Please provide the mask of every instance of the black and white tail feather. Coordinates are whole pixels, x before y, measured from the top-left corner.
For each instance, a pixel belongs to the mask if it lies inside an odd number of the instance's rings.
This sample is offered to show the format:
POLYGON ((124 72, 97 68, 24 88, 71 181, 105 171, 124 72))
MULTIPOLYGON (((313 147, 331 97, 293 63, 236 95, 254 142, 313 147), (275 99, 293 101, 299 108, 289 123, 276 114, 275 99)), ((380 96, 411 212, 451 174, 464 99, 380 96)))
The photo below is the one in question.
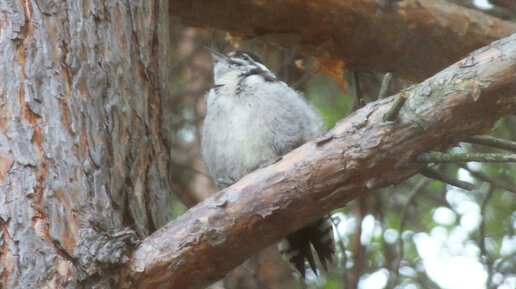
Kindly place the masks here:
MULTIPOLYGON (((202 135, 202 154, 208 169, 220 188, 228 186, 266 162, 273 160, 314 138, 322 132, 322 121, 311 105, 306 102, 302 95, 281 81, 263 65, 257 56, 249 52, 235 51, 225 55, 210 49, 210 53, 214 62, 214 87, 206 94, 207 110, 202 135)), ((312 246, 324 270, 331 261, 334 251, 333 233, 331 220, 327 217, 319 220, 309 226, 287 236, 279 245, 282 254, 304 278, 305 274, 305 259, 311 268, 317 274, 316 262, 312 253, 312 246)))
POLYGON ((308 261, 309 266, 316 275, 318 274, 314 257, 312 253, 312 246, 317 255, 319 260, 324 269, 327 270, 328 264, 332 262, 333 255, 335 254, 334 247, 333 229, 331 220, 329 217, 325 217, 306 227, 289 235, 278 244, 278 247, 281 255, 293 265, 296 270, 300 273, 302 278, 305 278, 305 260, 308 261))

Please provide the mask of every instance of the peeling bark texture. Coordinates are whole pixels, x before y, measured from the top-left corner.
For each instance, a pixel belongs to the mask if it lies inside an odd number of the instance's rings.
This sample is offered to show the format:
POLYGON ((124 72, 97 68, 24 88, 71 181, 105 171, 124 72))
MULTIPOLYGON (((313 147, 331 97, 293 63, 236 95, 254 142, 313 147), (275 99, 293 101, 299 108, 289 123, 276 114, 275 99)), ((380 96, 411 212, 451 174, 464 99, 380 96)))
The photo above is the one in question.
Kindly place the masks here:
POLYGON ((516 31, 516 24, 504 21, 477 11, 466 9, 443 0, 414 0, 394 1, 360 0, 323 1, 287 0, 255 1, 233 0, 213 1, 193 0, 191 1, 171 1, 170 12, 173 17, 186 24, 201 27, 215 27, 243 37, 262 39, 291 49, 295 47, 306 54, 324 58, 343 59, 348 67, 355 70, 393 73, 395 77, 413 81, 421 81, 446 67, 476 49, 508 35, 516 31))
POLYGON ((375 189, 397 183, 416 173, 424 165, 413 161, 416 156, 425 151, 447 149, 468 136, 486 133, 500 116, 516 112, 516 33, 475 52, 420 84, 400 93, 410 95, 395 121, 383 122, 382 118, 392 105, 394 96, 371 103, 351 115, 327 133, 289 153, 273 164, 249 174, 238 182, 199 204, 145 239, 134 252, 129 263, 129 272, 132 288, 200 288, 218 279, 229 270, 260 250, 290 233, 303 227, 353 199, 375 189))
POLYGON ((167 166, 168 155, 161 129, 161 96, 167 93, 169 1, 42 1, 0 1, 0 281, 0 288, 113 288, 118 281, 117 267, 128 261, 127 253, 141 238, 169 221, 169 200, 167 166))

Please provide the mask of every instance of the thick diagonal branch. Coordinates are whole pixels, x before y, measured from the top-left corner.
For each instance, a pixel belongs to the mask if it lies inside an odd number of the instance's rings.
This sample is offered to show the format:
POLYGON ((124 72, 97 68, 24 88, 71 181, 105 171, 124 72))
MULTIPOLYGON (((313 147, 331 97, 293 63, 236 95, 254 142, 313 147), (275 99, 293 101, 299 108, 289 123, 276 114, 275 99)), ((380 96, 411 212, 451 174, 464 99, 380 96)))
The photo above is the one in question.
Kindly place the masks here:
POLYGON ((238 182, 192 208, 144 240, 131 257, 127 280, 131 288, 199 288, 213 282, 250 256, 288 234, 308 224, 360 195, 377 188, 397 183, 418 172, 423 164, 412 161, 416 156, 425 151, 445 150, 466 137, 487 132, 498 117, 516 111, 516 33, 509 37, 479 50, 424 82, 403 92, 411 93, 395 121, 383 122, 382 117, 391 106, 394 96, 369 104, 351 115, 323 136, 294 150, 272 165, 258 170, 246 176, 238 182))
POLYGON ((344 60, 347 66, 356 70, 383 72, 392 72, 396 77, 420 82, 476 49, 508 35, 516 30, 516 24, 504 21, 477 11, 463 8, 443 0, 428 0, 382 1, 390 5, 380 5, 378 0, 348 0, 334 1, 276 0, 260 1, 228 0, 216 1, 190 0, 190 1, 170 1, 170 12, 173 17, 186 24, 199 27, 215 27, 243 37, 261 39, 289 48, 296 47, 305 54, 344 60))

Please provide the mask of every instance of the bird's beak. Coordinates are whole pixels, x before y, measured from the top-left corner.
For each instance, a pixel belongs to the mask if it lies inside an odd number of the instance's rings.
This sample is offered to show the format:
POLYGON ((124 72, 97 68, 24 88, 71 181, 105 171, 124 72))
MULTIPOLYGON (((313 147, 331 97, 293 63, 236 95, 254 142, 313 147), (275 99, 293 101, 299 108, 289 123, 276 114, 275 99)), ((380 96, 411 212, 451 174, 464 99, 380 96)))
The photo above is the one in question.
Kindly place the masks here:
POLYGON ((210 54, 212 58, 215 63, 220 61, 222 60, 226 60, 227 58, 228 57, 215 50, 208 47, 205 47, 208 51, 210 54))

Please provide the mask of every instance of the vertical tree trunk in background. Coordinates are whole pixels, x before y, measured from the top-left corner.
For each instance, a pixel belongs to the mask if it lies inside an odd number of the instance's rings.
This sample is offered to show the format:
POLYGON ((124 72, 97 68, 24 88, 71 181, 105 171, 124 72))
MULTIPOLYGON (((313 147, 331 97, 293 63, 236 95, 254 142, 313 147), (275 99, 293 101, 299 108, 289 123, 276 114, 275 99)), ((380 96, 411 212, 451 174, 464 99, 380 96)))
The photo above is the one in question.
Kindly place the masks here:
POLYGON ((145 236, 169 220, 168 159, 166 127, 160 122, 167 119, 167 112, 161 109, 161 97, 167 94, 168 45, 168 1, 3 1, 0 5, 0 279, 0 288, 114 288, 118 280, 116 265, 127 261, 125 254, 138 237, 145 236))

